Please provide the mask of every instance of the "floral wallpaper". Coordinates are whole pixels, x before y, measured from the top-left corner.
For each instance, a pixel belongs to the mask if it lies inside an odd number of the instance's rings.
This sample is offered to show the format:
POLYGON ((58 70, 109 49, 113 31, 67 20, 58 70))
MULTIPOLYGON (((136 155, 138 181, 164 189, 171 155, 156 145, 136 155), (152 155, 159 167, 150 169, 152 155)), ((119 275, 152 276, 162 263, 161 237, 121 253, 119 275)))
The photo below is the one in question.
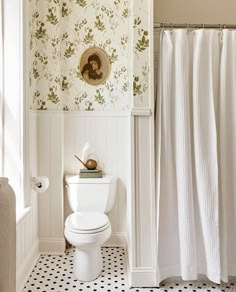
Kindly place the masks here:
POLYGON ((149 106, 149 82, 150 78, 149 61, 149 13, 147 3, 142 0, 137 0, 132 6, 132 1, 124 0, 29 0, 30 22, 30 58, 29 81, 31 99, 30 106, 31 110, 70 110, 93 111, 130 110, 132 105, 142 107, 149 106), (111 66, 111 72, 109 78, 101 85, 93 86, 86 83, 81 76, 79 65, 81 56, 85 50, 94 46, 101 47, 107 52, 111 66))
POLYGON ((133 103, 134 107, 150 107, 149 101, 151 85, 150 83, 150 53, 150 27, 154 24, 150 22, 150 7, 151 1, 139 0, 135 2, 133 9, 133 38, 134 42, 133 55, 133 99, 133 103))
POLYGON ((84 110, 88 111, 99 110, 129 110, 131 103, 131 93, 132 82, 129 82, 130 78, 129 65, 129 14, 128 1, 124 0, 103 1, 99 0, 30 0, 30 64, 29 81, 31 97, 30 109, 35 110, 84 110), (97 46, 103 48, 107 52, 111 66, 111 72, 109 78, 103 83, 97 86, 93 86, 86 83, 81 76, 79 65, 81 56, 86 49, 93 46, 97 46))

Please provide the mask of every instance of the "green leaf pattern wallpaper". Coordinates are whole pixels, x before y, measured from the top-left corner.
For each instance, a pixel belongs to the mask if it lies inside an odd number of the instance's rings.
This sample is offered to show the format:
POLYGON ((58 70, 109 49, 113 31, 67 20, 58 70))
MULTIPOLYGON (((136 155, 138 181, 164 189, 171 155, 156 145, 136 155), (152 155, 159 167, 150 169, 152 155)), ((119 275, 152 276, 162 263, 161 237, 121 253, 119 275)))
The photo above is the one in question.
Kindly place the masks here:
MULTIPOLYGON (((127 111, 131 109, 133 101, 133 95, 139 104, 145 103, 145 94, 148 90, 148 78, 149 72, 146 57, 149 45, 149 32, 144 27, 142 15, 134 16, 129 1, 123 0, 113 0, 109 1, 101 0, 29 0, 30 21, 29 28, 30 63, 29 68, 29 83, 31 99, 30 110, 103 111, 127 111), (107 52, 111 65, 111 73, 107 81, 98 86, 92 86, 86 83, 80 74, 79 65, 81 56, 85 50, 94 45, 102 48, 107 52), (130 42, 134 31, 134 44, 130 42), (131 68, 137 61, 136 69, 131 68)), ((138 13, 143 13, 141 9, 136 8, 138 13)))
POLYGON ((139 0, 135 2, 133 9, 133 65, 133 103, 134 107, 150 107, 150 99, 149 101, 151 87, 150 80, 150 66, 150 54, 151 56, 150 47, 150 28, 153 24, 150 16, 150 5, 148 5, 149 1, 145 0, 139 0))

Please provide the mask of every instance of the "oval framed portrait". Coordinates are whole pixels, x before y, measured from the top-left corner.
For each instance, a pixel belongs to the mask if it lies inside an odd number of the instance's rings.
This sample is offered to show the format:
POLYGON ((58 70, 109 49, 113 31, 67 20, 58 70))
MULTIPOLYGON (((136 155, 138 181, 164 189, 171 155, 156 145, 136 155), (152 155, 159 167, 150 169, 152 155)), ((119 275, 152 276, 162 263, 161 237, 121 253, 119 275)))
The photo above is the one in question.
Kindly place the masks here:
POLYGON ((111 65, 108 54, 107 54, 105 50, 99 47, 94 46, 85 50, 81 57, 80 62, 80 71, 81 75, 85 82, 86 82, 91 85, 99 85, 101 84, 108 79, 109 76, 111 71, 111 65))

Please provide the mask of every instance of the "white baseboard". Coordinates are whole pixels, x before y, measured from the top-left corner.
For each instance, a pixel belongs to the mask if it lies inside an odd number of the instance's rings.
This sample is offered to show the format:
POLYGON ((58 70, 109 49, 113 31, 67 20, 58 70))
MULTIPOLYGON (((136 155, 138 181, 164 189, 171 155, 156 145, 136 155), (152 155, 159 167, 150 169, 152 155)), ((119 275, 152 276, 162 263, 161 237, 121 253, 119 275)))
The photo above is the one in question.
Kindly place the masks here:
POLYGON ((127 240, 126 233, 124 232, 114 232, 108 240, 109 241, 106 241, 103 245, 103 247, 123 247, 125 248, 127 244, 127 240))
POLYGON ((29 252, 23 264, 20 265, 20 270, 17 270, 16 275, 16 291, 19 292, 23 292, 24 286, 30 275, 35 265, 38 260, 40 255, 39 252, 39 245, 37 240, 35 243, 29 251, 29 252))
MULTIPOLYGON (((64 238, 46 239, 48 238, 44 239, 40 239, 39 242, 39 250, 40 254, 62 254, 65 252, 65 248, 66 244, 65 245, 65 240, 64 238)), ((126 247, 127 240, 126 239, 126 233, 124 232, 116 232, 111 235, 111 236, 107 242, 102 245, 105 247, 111 247, 115 246, 126 247)))
POLYGON ((141 267, 141 268, 132 268, 129 274, 129 286, 132 287, 155 287, 157 286, 156 279, 156 272, 154 269, 150 268, 141 267))
POLYGON ((57 238, 49 239, 45 238, 47 239, 40 239, 39 242, 39 250, 40 254, 62 254, 65 252, 65 248, 66 244, 65 243, 65 239, 63 238, 57 238))

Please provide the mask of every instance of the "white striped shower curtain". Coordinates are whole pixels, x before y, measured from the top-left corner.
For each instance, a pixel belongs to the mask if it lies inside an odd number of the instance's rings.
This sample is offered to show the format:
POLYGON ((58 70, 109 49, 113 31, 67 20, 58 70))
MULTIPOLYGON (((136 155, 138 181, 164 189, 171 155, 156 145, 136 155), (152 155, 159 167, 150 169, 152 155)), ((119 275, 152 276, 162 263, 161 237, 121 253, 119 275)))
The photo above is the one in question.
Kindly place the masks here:
POLYGON ((158 251, 157 258, 158 270, 157 277, 159 282, 168 277, 181 276, 183 280, 196 280, 199 274, 204 274, 212 281, 218 283, 222 280, 227 282, 229 275, 236 276, 236 31, 232 30, 201 29, 192 31, 185 29, 175 29, 173 30, 163 30, 160 34, 160 42, 157 109, 157 207, 158 251))

